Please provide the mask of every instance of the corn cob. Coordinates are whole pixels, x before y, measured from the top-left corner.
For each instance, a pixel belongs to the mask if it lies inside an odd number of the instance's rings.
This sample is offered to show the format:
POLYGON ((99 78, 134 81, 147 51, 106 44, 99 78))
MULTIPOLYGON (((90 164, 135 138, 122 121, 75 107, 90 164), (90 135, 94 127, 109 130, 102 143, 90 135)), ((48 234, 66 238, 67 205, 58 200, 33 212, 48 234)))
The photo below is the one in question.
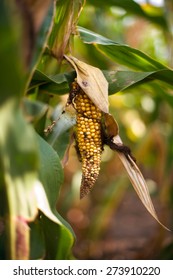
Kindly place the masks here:
POLYGON ((79 157, 82 163, 82 178, 80 190, 80 197, 82 198, 89 193, 97 179, 99 174, 101 158, 101 154, 103 149, 102 136, 102 123, 101 125, 102 114, 101 112, 88 97, 75 81, 72 84, 71 97, 71 101, 73 105, 76 110, 76 127, 75 131, 76 147, 79 154, 79 157))

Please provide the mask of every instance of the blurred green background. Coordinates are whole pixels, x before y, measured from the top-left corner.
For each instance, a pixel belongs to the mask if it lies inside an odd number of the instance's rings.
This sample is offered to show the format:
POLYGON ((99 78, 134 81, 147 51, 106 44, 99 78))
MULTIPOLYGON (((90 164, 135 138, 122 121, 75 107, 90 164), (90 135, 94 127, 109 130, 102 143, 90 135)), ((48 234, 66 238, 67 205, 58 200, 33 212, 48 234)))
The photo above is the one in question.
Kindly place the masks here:
POLYGON ((79 200, 79 191, 81 179, 81 164, 78 160, 74 146, 70 150, 69 160, 63 171, 60 163, 69 142, 71 130, 67 127, 66 131, 60 134, 55 128, 49 136, 45 135, 44 130, 62 111, 68 98, 69 86, 76 74, 63 58, 63 54, 71 54, 80 60, 101 69, 108 79, 110 111, 119 124, 120 134, 124 144, 129 146, 147 183, 152 200, 160 220, 166 226, 173 229, 173 172, 173 132, 172 128, 173 112, 173 0, 156 1, 110 0, 81 1, 59 0, 54 6, 52 1, 35 1, 38 6, 29 1, 25 1, 27 6, 23 9, 20 3, 10 4, 3 0, 0 4, 1 21, 0 26, 0 34, 4 39, 0 47, 0 53, 2 66, 0 70, 0 120, 2 124, 0 128, 0 219, 0 258, 27 259, 173 259, 173 236, 159 225, 146 210, 138 198, 116 153, 105 146, 102 158, 100 175, 91 193, 83 199, 79 200), (35 194, 35 184, 39 178, 42 192, 35 194), (20 239, 19 232, 24 237, 18 249, 16 240, 20 239), (13 183, 18 176, 23 179, 15 184, 13 193, 13 183), (11 254, 6 253, 6 247, 12 247, 11 254), (11 170, 11 181, 5 181, 11 170), (14 108, 6 105, 11 104, 15 98, 14 108), (7 158, 11 165, 6 165, 7 158))

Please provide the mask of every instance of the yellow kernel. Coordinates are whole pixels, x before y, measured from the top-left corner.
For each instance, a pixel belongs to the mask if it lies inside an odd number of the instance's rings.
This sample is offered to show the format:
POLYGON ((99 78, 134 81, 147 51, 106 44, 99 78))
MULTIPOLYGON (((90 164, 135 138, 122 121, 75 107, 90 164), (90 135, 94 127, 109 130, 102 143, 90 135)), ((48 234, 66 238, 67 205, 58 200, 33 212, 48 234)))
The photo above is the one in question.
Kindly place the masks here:
MULTIPOLYGON (((102 147, 101 130, 101 112, 82 90, 79 87, 79 93, 77 93, 74 102, 75 107, 77 116, 76 117, 77 124, 76 127, 76 131, 77 143, 81 158, 82 164, 82 173, 83 179, 81 187, 85 194, 85 187, 89 187, 89 190, 95 182, 98 176, 99 172, 99 166, 101 158, 102 147)), ((76 82, 74 89, 78 89, 76 82)))
POLYGON ((92 110, 96 110, 96 106, 92 105, 91 108, 92 110))

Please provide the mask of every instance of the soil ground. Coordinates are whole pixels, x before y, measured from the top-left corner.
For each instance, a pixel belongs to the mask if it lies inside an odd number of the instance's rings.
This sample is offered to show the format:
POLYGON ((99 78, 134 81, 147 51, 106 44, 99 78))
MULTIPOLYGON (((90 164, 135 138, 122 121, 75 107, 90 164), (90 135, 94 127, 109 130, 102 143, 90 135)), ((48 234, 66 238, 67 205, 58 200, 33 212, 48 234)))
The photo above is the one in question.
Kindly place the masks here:
MULTIPOLYGON (((135 193, 130 192, 125 196, 116 214, 112 218, 110 223, 104 235, 101 240, 95 241, 90 240, 86 240, 78 238, 76 244, 74 248, 74 255, 79 259, 118 259, 122 260, 145 259, 160 259, 162 249, 173 240, 172 233, 168 232, 159 225, 151 216, 146 210, 140 201, 137 197, 135 193)), ((152 199, 159 217, 163 223, 168 223, 163 220, 164 212, 156 199, 152 199)))

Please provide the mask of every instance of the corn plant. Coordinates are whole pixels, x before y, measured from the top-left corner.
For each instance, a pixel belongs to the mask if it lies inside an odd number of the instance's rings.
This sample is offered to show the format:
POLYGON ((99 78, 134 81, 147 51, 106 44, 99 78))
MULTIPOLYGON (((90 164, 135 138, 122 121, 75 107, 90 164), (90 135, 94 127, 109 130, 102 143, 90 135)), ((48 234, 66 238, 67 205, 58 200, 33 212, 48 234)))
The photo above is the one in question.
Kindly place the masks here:
MULTIPOLYGON (((172 178, 171 174, 172 162, 172 152, 171 143, 173 134, 170 128, 173 102, 172 93, 173 80, 172 61, 172 18, 170 12, 173 8, 169 6, 169 1, 165 1, 166 17, 162 7, 158 8, 151 5, 142 6, 131 0, 117 1, 110 0, 106 1, 64 0, 55 1, 51 0, 30 2, 10 1, 1 0, 0 5, 1 20, 0 25, 0 59, 1 63, 0 72, 0 176, 0 259, 72 259, 75 240, 78 239, 72 227, 65 217, 69 210, 77 207, 81 196, 82 201, 93 200, 98 203, 98 211, 93 211, 90 226, 83 235, 87 238, 98 239, 109 223, 112 213, 116 210, 128 187, 129 183, 118 174, 104 186, 105 191, 100 189, 102 174, 109 162, 108 160, 102 168, 101 157, 104 146, 108 146, 113 157, 115 151, 123 164, 132 185, 146 209, 165 230, 168 221, 160 221, 151 199, 147 184, 138 166, 139 159, 144 158, 143 166, 155 161, 149 148, 145 148, 147 141, 153 142, 153 130, 148 130, 146 142, 141 142, 123 121, 126 110, 125 106, 120 109, 116 104, 116 93, 122 93, 125 98, 133 94, 136 112, 142 110, 137 106, 145 96, 157 109, 150 111, 150 120, 146 113, 146 126, 157 123, 165 118, 168 126, 165 136, 167 143, 166 150, 158 168, 158 186, 160 177, 165 186, 161 192, 165 204, 172 205, 172 178), (156 52, 146 49, 125 44, 122 38, 125 30, 122 23, 124 19, 129 20, 132 15, 152 24, 163 34, 158 36, 165 42, 163 56, 158 56, 156 52), (81 185, 78 179, 77 184, 73 182, 74 177, 70 176, 70 183, 64 173, 65 167, 71 155, 72 143, 75 143, 77 155, 82 167, 79 164, 81 185), (169 111, 166 117, 159 114, 162 107, 169 111), (135 145, 141 145, 134 158, 135 145), (105 19, 109 19, 112 24, 107 24, 105 19), (100 194, 100 201, 94 198, 100 194), (114 12, 117 7, 122 10, 114 12), (88 14, 92 20, 88 22, 88 14)), ((167 256, 172 244, 162 252, 167 256)), ((115 173, 119 169, 115 166, 115 173)), ((161 148, 166 147, 162 143, 161 148)))

